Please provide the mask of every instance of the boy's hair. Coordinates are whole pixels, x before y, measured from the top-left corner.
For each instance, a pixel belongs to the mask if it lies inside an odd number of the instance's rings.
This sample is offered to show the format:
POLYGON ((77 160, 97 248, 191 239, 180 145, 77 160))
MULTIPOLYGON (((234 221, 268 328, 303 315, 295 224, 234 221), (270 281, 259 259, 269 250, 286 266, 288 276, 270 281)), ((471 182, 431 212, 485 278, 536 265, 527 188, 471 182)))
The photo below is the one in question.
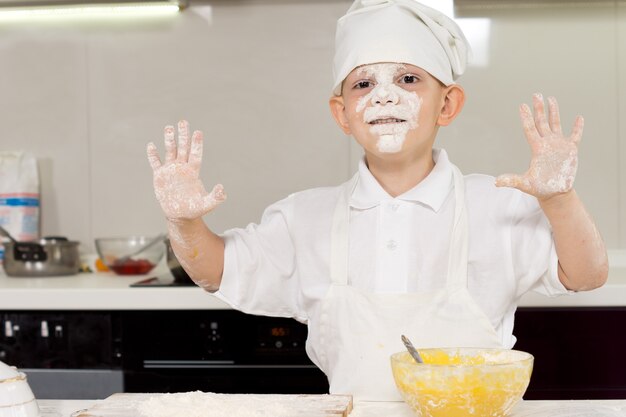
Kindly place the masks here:
POLYGON ((353 69, 361 65, 386 62, 391 62, 415 65, 425 70, 446 85, 450 85, 464 72, 470 52, 469 45, 459 26, 450 18, 438 11, 413 0, 356 0, 345 15, 338 20, 335 40, 334 75, 333 93, 340 96, 342 82, 353 69))

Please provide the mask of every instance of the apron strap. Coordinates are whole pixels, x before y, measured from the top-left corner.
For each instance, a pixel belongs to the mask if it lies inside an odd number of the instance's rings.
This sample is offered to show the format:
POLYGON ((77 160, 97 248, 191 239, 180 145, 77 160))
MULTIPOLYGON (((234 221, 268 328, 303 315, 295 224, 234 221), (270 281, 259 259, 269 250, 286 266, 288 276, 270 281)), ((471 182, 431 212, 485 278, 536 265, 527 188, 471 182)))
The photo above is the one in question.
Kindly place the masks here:
POLYGON ((348 281, 349 240, 349 230, 350 208, 349 199, 358 182, 358 172, 348 182, 343 184, 334 212, 331 233, 330 275, 332 284, 347 285, 348 281))
POLYGON ((456 166, 451 163, 453 171, 454 190, 455 196, 455 204, 454 217, 449 249, 447 280, 447 288, 467 288, 468 238, 469 240, 469 228, 466 205, 464 179, 462 174, 456 166))

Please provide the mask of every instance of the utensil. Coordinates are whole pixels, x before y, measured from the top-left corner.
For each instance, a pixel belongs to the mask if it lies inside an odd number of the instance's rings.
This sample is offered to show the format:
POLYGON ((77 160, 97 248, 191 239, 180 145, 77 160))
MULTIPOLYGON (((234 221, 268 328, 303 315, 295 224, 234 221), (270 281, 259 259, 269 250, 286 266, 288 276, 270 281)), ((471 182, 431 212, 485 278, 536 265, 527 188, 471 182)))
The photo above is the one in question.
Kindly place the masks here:
POLYGON ((1 226, 0 227, 0 234, 6 237, 12 241, 10 242, 17 243, 19 242, 5 229, 1 226))
POLYGON ((33 242, 22 242, 15 239, 7 230, 0 226, 0 234, 10 239, 10 243, 4 245, 7 252, 12 250, 14 259, 24 261, 44 261, 47 259, 47 255, 40 244, 33 242))
POLYGON ((127 255, 117 258, 117 263, 123 263, 140 254, 158 243, 162 242, 166 238, 166 234, 162 233, 150 241, 133 252, 127 255))
POLYGON ((5 249, 3 267, 8 276, 21 277, 33 277, 52 276, 73 275, 79 273, 80 257, 78 249, 79 242, 71 241, 64 237, 45 237, 37 242, 25 242, 16 240, 7 230, 0 226, 0 234, 10 239, 3 244, 5 249))
POLYGON ((418 364, 419 363, 424 363, 419 353, 407 337, 401 334, 401 338, 403 343, 408 351, 418 364))

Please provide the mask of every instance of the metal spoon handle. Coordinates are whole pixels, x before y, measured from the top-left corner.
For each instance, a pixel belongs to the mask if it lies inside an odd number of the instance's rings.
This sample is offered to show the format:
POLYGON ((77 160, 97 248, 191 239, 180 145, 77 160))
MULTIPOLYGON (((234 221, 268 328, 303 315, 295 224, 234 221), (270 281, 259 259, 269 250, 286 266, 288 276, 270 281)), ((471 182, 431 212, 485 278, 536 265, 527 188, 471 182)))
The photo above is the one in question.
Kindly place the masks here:
POLYGON ((11 240, 14 244, 19 242, 8 232, 8 231, 1 226, 0 227, 0 234, 6 237, 11 240))
POLYGON ((418 364, 419 363, 424 363, 419 353, 407 337, 401 334, 401 338, 403 343, 408 351, 418 364))
POLYGON ((127 260, 141 253, 147 249, 162 241, 167 237, 166 234, 162 233, 157 236, 157 237, 150 241, 146 244, 130 254, 124 256, 120 258, 118 258, 118 262, 121 260, 127 260))

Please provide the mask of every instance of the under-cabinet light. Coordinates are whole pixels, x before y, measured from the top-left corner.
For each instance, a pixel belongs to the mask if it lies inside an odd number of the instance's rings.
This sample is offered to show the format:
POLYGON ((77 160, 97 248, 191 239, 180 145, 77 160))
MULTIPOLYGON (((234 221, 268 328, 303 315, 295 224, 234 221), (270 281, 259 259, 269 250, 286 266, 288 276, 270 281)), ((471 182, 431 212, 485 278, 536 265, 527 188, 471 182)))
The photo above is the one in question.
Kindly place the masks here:
POLYGON ((88 17, 155 16, 171 14, 178 12, 186 6, 186 2, 169 0, 135 1, 114 0, 102 1, 92 1, 86 0, 82 2, 76 1, 39 1, 9 2, 0 0, 0 20, 22 20, 35 19, 58 18, 88 17))

